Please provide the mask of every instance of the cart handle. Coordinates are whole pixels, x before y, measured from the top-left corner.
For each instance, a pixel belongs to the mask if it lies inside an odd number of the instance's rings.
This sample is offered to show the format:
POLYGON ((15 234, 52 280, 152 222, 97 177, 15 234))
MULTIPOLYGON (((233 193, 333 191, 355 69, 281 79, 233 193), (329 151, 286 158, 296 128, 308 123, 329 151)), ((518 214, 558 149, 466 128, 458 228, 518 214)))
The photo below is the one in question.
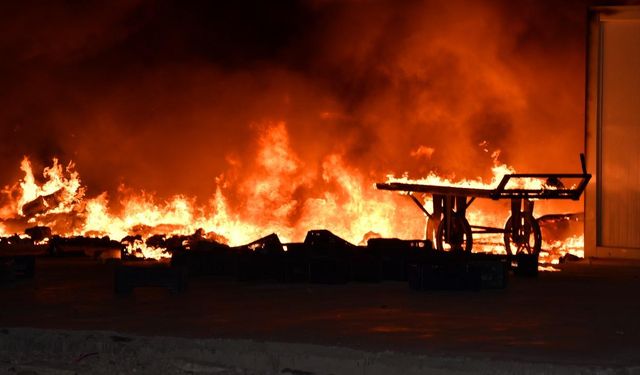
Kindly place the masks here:
POLYGON ((504 175, 501 181, 495 190, 491 194, 491 199, 508 198, 531 198, 554 199, 567 199, 578 200, 585 188, 591 178, 591 174, 544 174, 508 174, 504 175), (554 179, 571 178, 580 179, 580 182, 576 188, 540 189, 506 189, 506 185, 512 179, 523 178, 554 179))

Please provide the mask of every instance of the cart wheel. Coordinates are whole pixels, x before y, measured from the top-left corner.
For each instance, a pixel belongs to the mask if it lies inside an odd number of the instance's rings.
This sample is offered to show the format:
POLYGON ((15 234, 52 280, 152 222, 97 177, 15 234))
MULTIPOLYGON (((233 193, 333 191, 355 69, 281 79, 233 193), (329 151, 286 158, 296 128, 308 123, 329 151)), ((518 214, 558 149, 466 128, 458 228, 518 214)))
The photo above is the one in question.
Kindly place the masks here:
POLYGON ((521 254, 538 255, 541 249, 541 241, 542 237, 539 225, 532 215, 522 215, 517 229, 517 233, 514 236, 513 229, 513 217, 510 217, 507 221, 505 225, 504 241, 506 250, 509 256, 521 254))
POLYGON ((463 251, 470 253, 472 249, 473 244, 471 227, 465 217, 454 215, 451 216, 452 221, 450 228, 451 232, 449 236, 449 242, 446 242, 448 222, 447 218, 443 218, 439 224, 436 233, 436 248, 441 251, 445 250, 450 251, 452 250, 463 251))

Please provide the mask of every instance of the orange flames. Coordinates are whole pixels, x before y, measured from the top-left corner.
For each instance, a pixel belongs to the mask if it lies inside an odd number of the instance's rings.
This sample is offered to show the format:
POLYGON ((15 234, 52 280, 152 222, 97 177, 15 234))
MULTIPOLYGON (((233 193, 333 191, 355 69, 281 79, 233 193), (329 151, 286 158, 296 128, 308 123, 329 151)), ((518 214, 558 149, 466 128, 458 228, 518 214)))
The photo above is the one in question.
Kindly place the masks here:
MULTIPOLYGON (((492 174, 492 178, 490 182, 484 182, 482 178, 455 180, 455 175, 449 178, 437 175, 435 172, 430 172, 426 177, 418 179, 411 179, 405 176, 398 178, 391 175, 387 176, 387 182, 392 182, 409 183, 430 185, 449 186, 485 189, 493 189, 500 181, 505 174, 512 174, 516 171, 511 167, 505 164, 499 162, 500 151, 495 151, 490 155, 493 161, 492 174)), ((539 188, 538 180, 531 180, 527 187, 532 189, 539 188)))
POLYGON ((127 253, 139 258, 151 259, 155 259, 159 260, 164 259, 169 259, 172 255, 165 249, 149 245, 147 245, 142 239, 136 239, 132 242, 127 244, 125 250, 127 253))
MULTIPOLYGON (((163 200, 148 192, 134 192, 124 187, 120 189, 118 199, 122 209, 117 212, 110 204, 111 199, 106 192, 90 198, 85 197, 85 189, 72 162, 64 167, 54 158, 52 166, 44 169, 42 184, 35 178, 30 161, 25 157, 20 166, 25 175, 19 183, 17 198, 5 206, 14 208, 14 218, 28 219, 29 225, 53 225, 61 235, 108 236, 117 240, 129 235, 139 235, 143 238, 156 234, 171 235, 184 235, 193 233, 200 228, 210 235, 231 245, 244 244, 273 232, 277 233, 283 242, 302 241, 308 230, 325 228, 354 243, 360 243, 373 236, 408 238, 424 238, 424 223, 416 209, 396 195, 375 190, 373 183, 376 178, 346 164, 341 155, 336 153, 327 155, 318 166, 305 165, 291 149, 286 125, 281 122, 264 125, 258 143, 255 166, 246 172, 233 170, 226 175, 219 176, 211 198, 204 204, 195 198, 178 195, 163 200), (79 219, 68 221, 68 226, 60 228, 59 217, 53 214, 71 215, 79 219), (37 200, 43 201, 37 210, 32 207, 37 200)), ((431 173, 419 183, 487 188, 494 188, 505 173, 514 173, 513 168, 498 162, 499 153, 494 153, 493 179, 487 184, 480 179, 455 181, 431 173)), ((477 209, 468 211, 470 222, 502 227, 508 214, 508 210, 490 209, 480 203, 477 209)), ((127 245, 127 251, 136 256, 157 259, 170 256, 162 249, 148 246, 140 239, 127 245)), ((556 242, 548 244, 542 249, 561 255, 568 252, 581 256, 582 247, 577 237, 574 243, 556 242)), ((490 241, 483 246, 486 251, 500 252, 505 250, 499 242, 490 241)), ((390 181, 408 182, 406 177, 390 181)), ((0 225, 0 235, 8 231, 0 225)), ((432 149, 424 148, 423 152, 434 153, 432 149)), ((557 258, 549 257, 550 262, 557 262, 557 258)), ((232 163, 233 168, 243 168, 232 163)), ((6 186, 5 193, 12 189, 6 186)))
POLYGON ((556 256, 564 257, 566 254, 570 254, 579 258, 584 258, 584 235, 574 235, 562 241, 543 242, 543 248, 548 250, 541 254, 541 261, 547 262, 553 264, 558 264, 560 259, 556 256))
POLYGON ((23 215, 23 208, 26 203, 32 202, 41 197, 45 198, 42 201, 47 213, 67 212, 71 210, 74 204, 84 196, 85 189, 82 186, 77 172, 74 171, 74 165, 71 161, 64 170, 56 158, 53 159, 53 166, 44 168, 43 175, 46 180, 42 185, 36 184, 29 159, 26 157, 21 162, 20 169, 26 174, 20 183, 21 193, 17 202, 17 211, 19 215, 23 215), (66 170, 68 177, 63 173, 66 170), (46 197, 51 197, 51 199, 46 199, 46 197))

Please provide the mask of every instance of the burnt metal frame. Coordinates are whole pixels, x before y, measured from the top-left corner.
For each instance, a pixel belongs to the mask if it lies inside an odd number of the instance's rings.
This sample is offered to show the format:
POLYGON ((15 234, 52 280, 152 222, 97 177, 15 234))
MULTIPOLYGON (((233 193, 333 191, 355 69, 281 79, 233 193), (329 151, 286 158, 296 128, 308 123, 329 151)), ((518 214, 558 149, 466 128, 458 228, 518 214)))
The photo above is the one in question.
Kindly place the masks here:
POLYGON ((586 173, 580 174, 542 174, 508 174, 504 175, 497 188, 492 191, 492 199, 522 198, 527 199, 565 199, 578 200, 592 176, 586 173), (562 188, 558 189, 506 189, 506 186, 511 179, 517 179, 520 178, 554 179, 571 178, 580 178, 581 180, 577 187, 566 189, 562 188))
MULTIPOLYGON (((379 183, 375 185, 379 190, 404 191, 428 218, 427 225, 427 240, 431 235, 435 223, 439 227, 443 220, 448 224, 444 230, 446 244, 451 242, 451 223, 456 217, 464 219, 462 223, 466 223, 466 209, 473 203, 476 198, 489 198, 494 200, 505 199, 511 199, 511 232, 506 228, 499 228, 473 225, 469 225, 472 234, 499 234, 510 235, 517 240, 519 231, 523 229, 521 217, 528 216, 530 220, 535 220, 533 216, 534 202, 539 199, 579 199, 592 176, 586 172, 584 157, 581 153, 582 174, 510 174, 504 175, 501 181, 495 189, 486 189, 431 185, 400 183, 379 183), (576 187, 552 189, 506 189, 509 180, 518 178, 558 179, 567 178, 580 178, 580 182, 576 187), (434 211, 430 213, 413 193, 432 194, 434 211)), ((473 238, 468 238, 471 243, 472 247, 473 238)), ((456 236, 462 235, 459 232, 456 236)))

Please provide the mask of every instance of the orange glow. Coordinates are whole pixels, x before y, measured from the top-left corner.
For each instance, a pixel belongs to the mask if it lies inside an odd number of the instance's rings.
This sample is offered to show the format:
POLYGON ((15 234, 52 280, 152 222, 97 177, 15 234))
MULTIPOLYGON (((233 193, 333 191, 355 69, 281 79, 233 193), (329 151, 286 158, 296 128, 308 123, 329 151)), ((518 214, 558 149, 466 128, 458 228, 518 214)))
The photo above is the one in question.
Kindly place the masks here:
MULTIPOLYGON (((353 243, 365 244, 367 238, 383 236, 412 239, 424 237, 424 224, 415 208, 396 195, 377 191, 373 185, 375 177, 349 165, 339 153, 326 154, 319 166, 305 165, 292 149, 285 122, 263 125, 257 144, 255 166, 246 171, 236 170, 243 167, 238 163, 230 163, 231 171, 226 175, 219 176, 211 198, 204 204, 191 197, 177 195, 163 200, 148 192, 133 190, 121 187, 117 198, 122 208, 117 213, 110 203, 112 198, 105 192, 88 199, 72 162, 65 168, 54 158, 52 166, 44 169, 44 182, 37 183, 29 159, 25 156, 20 167, 24 173, 15 207, 15 217, 24 217, 22 208, 40 197, 56 194, 60 196, 57 205, 48 206, 32 218, 32 225, 50 225, 54 213, 74 214, 79 220, 70 221, 71 225, 58 231, 60 235, 107 236, 118 241, 128 235, 140 235, 143 239, 155 234, 167 235, 190 235, 200 228, 207 234, 232 246, 244 244, 271 233, 277 233, 282 242, 302 241, 310 229, 327 229, 353 243)), ((498 161, 499 151, 491 155, 494 162, 493 175, 490 182, 484 182, 481 178, 456 180, 431 173, 424 179, 416 180, 389 177, 389 181, 486 188, 494 188, 505 173, 515 173, 513 168, 498 161)), ((490 208, 480 204, 469 209, 468 218, 470 223, 503 227, 509 212, 504 207, 490 208)), ((543 245, 548 254, 544 260, 552 263, 567 252, 583 257, 582 246, 577 240, 569 243, 558 242, 543 245)), ((125 251, 134 256, 159 259, 171 256, 163 249, 147 246, 141 239, 128 244, 125 251)), ((502 237, 498 236, 478 236, 476 250, 495 253, 505 253, 502 237)), ((428 157, 436 150, 423 148, 419 156, 428 157)), ((538 182, 532 182, 534 189, 542 186, 538 182)))
POLYGON ((579 258, 584 258, 584 235, 575 235, 563 241, 555 241, 550 243, 546 242, 543 243, 543 248, 547 250, 546 256, 541 255, 541 260, 554 264, 559 264, 559 258, 569 254, 573 255, 579 258))
MULTIPOLYGON (((516 170, 512 167, 499 161, 500 151, 492 152, 491 157, 493 161, 492 176, 489 182, 485 182, 480 176, 474 179, 462 179, 456 180, 455 176, 449 177, 443 177, 431 171, 425 178, 411 179, 405 175, 401 177, 387 176, 387 183, 396 182, 400 183, 430 185, 492 190, 497 187, 505 174, 515 174, 516 170)), ((499 228, 503 228, 510 214, 506 206, 497 202, 492 206, 478 202, 473 204, 467 209, 466 216, 470 224, 499 228)), ((584 236, 580 235, 550 242, 543 241, 540 262, 547 264, 558 264, 561 257, 568 253, 580 258, 584 258, 584 236)), ((502 234, 482 234, 474 236, 474 251, 496 254, 506 254, 502 234)), ((535 178, 510 179, 506 187, 511 190, 520 188, 536 190, 543 189, 555 189, 556 186, 547 185, 546 180, 535 178)), ((422 203, 428 211, 433 211, 432 197, 426 194, 422 203)), ((556 202, 537 201, 552 207, 556 202)), ((541 266, 540 270, 547 271, 552 271, 552 267, 541 266)), ((485 147, 486 141, 479 145, 485 147)))
POLYGON ((47 213, 67 212, 71 210, 75 203, 83 197, 85 189, 82 186, 78 174, 74 170, 74 165, 72 161, 64 169, 54 157, 52 167, 45 167, 43 173, 46 180, 44 184, 38 185, 35 180, 29 159, 26 156, 21 163, 20 168, 26 175, 20 183, 21 193, 18 202, 18 214, 23 216, 23 206, 39 197, 49 196, 55 194, 56 198, 53 202, 58 204, 52 204, 45 200, 44 203, 47 207, 47 213))
MULTIPOLYGON (((494 189, 500 182, 503 176, 507 174, 512 174, 516 173, 515 168, 499 162, 500 150, 491 153, 491 159, 493 160, 492 173, 492 177, 490 181, 486 182, 480 177, 473 179, 466 179, 456 180, 454 176, 448 178, 440 176, 431 171, 425 178, 415 179, 411 179, 406 176, 398 178, 391 175, 387 177, 387 182, 393 182, 432 185, 446 186, 470 188, 481 189, 494 189)), ((508 188, 542 189, 545 185, 543 180, 539 179, 526 178, 526 179, 509 180, 508 188)))
POLYGON ((172 255, 165 249, 147 245, 141 240, 136 239, 133 243, 128 243, 125 249, 125 252, 133 256, 138 258, 153 259, 169 259, 172 255))

